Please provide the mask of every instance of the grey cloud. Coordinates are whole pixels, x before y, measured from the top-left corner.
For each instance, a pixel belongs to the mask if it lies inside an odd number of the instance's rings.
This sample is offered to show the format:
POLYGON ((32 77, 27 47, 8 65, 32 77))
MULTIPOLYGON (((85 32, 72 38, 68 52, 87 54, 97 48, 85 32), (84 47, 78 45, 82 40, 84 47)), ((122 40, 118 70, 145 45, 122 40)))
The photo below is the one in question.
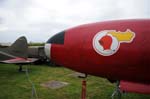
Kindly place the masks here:
POLYGON ((23 35, 27 37, 29 41, 39 42, 43 42, 56 33, 65 29, 81 24, 89 23, 98 21, 111 20, 119 19, 140 18, 150 18, 150 10, 149 3, 150 5, 150 0, 85 0, 34 0, 0 0, 0 42, 10 42, 14 41, 18 37, 23 35))

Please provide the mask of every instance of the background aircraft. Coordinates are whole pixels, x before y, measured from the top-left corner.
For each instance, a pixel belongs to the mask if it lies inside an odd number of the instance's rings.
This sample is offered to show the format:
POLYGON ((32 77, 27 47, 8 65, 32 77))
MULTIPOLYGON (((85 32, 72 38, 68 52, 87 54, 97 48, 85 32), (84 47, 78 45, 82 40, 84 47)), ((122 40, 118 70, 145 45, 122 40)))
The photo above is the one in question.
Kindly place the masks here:
POLYGON ((28 58, 28 46, 27 41, 25 37, 21 37, 15 41, 12 45, 8 47, 3 47, 5 48, 1 47, 0 50, 0 62, 4 63, 8 63, 19 64, 20 68, 19 67, 19 71, 22 71, 22 66, 21 64, 31 63, 36 61, 39 59, 33 58, 28 58))

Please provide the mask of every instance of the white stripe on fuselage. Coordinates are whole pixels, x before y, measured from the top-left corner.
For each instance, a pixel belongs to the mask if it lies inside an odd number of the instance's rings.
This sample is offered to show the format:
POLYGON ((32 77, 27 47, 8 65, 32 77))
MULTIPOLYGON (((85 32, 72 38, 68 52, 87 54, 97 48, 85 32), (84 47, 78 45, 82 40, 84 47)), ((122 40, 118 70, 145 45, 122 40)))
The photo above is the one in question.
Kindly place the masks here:
POLYGON ((45 44, 45 48, 44 48, 46 56, 50 59, 51 59, 51 44, 45 44))

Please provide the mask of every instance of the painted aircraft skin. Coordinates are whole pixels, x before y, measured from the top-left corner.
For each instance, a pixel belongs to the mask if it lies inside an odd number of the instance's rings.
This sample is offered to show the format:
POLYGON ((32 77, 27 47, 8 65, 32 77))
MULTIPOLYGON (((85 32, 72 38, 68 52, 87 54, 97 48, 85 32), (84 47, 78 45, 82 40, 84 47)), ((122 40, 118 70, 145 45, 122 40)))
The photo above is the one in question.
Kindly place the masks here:
MULTIPOLYGON (((126 20, 110 21, 87 24, 79 26, 66 30, 55 35, 48 40, 45 46, 45 50, 46 54, 50 59, 52 61, 53 61, 58 64, 66 67, 76 71, 97 76, 103 77, 114 80, 121 80, 138 83, 145 84, 150 84, 150 44, 150 33, 150 20, 148 19, 142 19, 138 20, 126 20)), ((150 86, 148 86, 149 88, 149 92, 150 90, 150 86)))

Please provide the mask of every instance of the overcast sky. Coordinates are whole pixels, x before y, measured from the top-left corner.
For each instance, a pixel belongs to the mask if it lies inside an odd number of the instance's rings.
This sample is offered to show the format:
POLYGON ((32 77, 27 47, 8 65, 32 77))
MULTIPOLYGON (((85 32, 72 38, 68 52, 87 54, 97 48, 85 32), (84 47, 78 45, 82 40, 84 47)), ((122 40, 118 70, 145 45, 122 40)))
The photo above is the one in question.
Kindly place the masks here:
POLYGON ((101 21, 109 20, 124 19, 145 18, 150 18, 150 0, 0 0, 0 42, 12 42, 16 39, 21 36, 26 36, 28 40, 28 41, 37 42, 43 42, 47 41, 47 39, 56 33, 61 31, 72 27, 77 25, 94 22, 101 21))

